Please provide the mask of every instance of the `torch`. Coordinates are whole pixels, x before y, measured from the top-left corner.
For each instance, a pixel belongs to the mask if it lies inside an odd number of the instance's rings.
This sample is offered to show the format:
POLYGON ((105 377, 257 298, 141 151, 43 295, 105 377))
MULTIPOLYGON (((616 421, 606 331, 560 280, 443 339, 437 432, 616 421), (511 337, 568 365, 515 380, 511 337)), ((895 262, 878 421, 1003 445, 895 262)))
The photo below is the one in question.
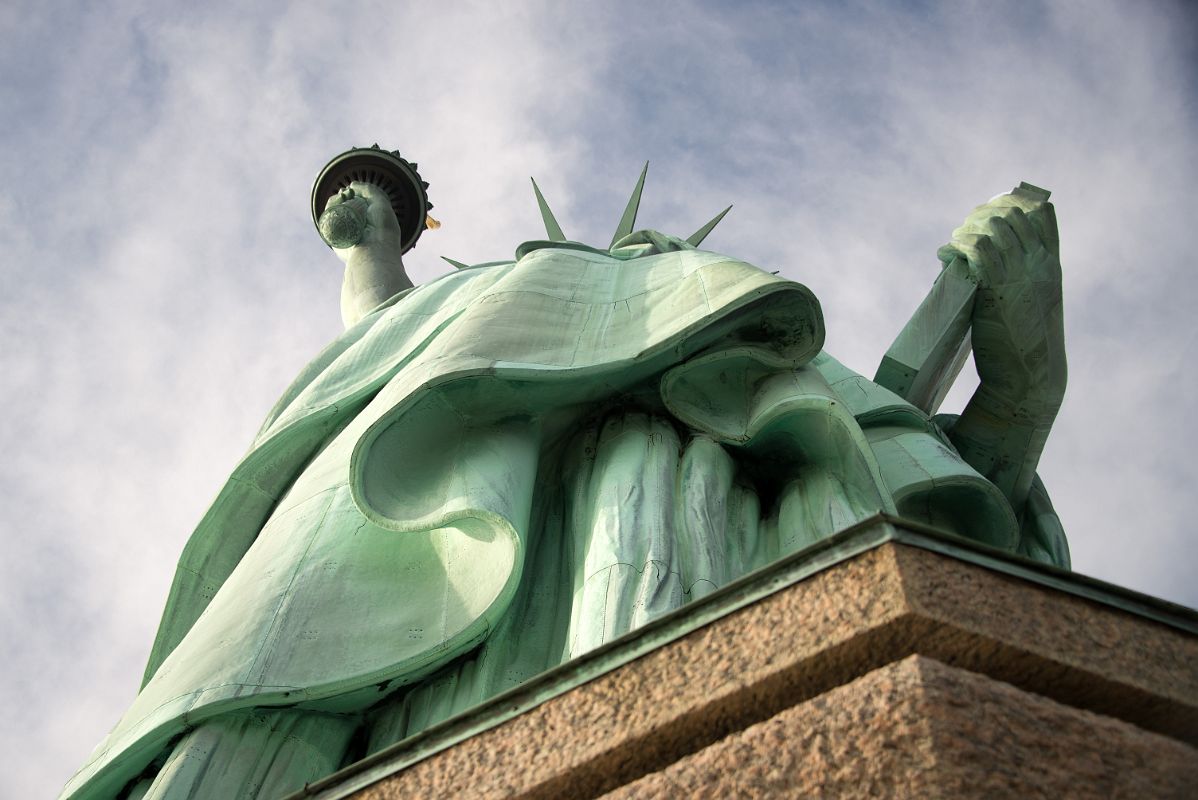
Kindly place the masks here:
POLYGON ((313 220, 321 237, 330 247, 345 248, 359 244, 367 222, 362 211, 351 204, 337 205, 325 211, 329 199, 357 181, 369 183, 379 188, 388 197, 400 227, 402 254, 412 249, 425 229, 441 227, 428 213, 433 207, 427 196, 428 183, 422 180, 417 170, 417 164, 401 157, 399 151, 384 151, 376 144, 369 148, 353 148, 334 157, 320 172, 313 186, 311 197, 311 209, 313 220))

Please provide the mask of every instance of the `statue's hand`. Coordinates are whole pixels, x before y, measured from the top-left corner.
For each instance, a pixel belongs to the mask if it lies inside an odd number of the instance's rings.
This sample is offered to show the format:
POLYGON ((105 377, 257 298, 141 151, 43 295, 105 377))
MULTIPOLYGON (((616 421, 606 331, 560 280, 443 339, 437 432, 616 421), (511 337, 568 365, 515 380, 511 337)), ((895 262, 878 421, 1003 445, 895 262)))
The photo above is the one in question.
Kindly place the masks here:
POLYGON ((1000 195, 975 209, 953 233, 952 240, 938 250, 938 257, 946 266, 958 257, 966 258, 971 272, 981 288, 1030 281, 1060 283, 1059 242, 1055 213, 1052 204, 1027 191, 1016 190, 1012 193, 1000 195))
POLYGON ((348 263, 350 255, 357 248, 363 248, 389 260, 399 258, 401 251, 401 230, 388 196, 373 184, 356 181, 328 200, 320 224, 322 234, 342 261, 348 263))
POLYGON ((999 196, 974 210, 937 255, 945 264, 960 268, 965 261, 969 276, 979 287, 972 314, 972 346, 983 391, 1017 416, 1052 419, 1063 398, 1066 376, 1061 305, 1061 271, 1055 210, 1042 194, 1022 188, 999 196))

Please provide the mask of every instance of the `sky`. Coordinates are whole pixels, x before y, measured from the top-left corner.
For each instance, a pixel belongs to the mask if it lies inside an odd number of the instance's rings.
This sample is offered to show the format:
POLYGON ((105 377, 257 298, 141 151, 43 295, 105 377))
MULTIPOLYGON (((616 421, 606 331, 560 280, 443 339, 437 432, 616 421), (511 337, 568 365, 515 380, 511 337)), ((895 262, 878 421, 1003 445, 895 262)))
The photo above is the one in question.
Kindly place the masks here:
MULTIPOLYGON (((730 202, 735 208, 704 245, 806 284, 821 298, 829 353, 868 376, 938 274, 935 253, 974 206, 1025 181, 1051 189, 1060 226, 1070 387, 1039 469, 1069 534, 1076 571, 1192 607, 1198 606, 1195 533, 1187 500, 1196 475, 1195 376, 1187 361, 1197 344, 1194 247, 1198 141, 1198 26, 1184 4, 1164 2, 656 3, 170 3, 7 0, 0 9, 0 284, 0 629, 3 640, 0 796, 53 797, 133 699, 181 547, 277 397, 308 359, 339 333, 340 262, 317 238, 308 210, 310 184, 327 159, 349 147, 377 143, 418 162, 443 228, 428 232, 404 261, 419 284, 451 269, 438 256, 474 263, 511 257, 517 244, 543 235, 528 176, 535 176, 570 239, 606 245, 644 161, 651 161, 639 224, 685 237, 730 202)), ((974 387, 964 375, 944 410, 958 410, 974 387)))

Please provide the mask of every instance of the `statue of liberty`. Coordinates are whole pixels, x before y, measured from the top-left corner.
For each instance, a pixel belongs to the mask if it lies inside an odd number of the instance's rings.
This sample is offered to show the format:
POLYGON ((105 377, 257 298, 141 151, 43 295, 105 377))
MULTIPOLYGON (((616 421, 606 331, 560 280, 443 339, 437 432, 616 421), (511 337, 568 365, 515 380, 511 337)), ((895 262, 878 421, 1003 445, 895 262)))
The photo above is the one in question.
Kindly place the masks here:
POLYGON ((415 733, 878 512, 900 515, 1000 549, 1067 568, 1069 549, 1036 467, 1066 387, 1057 227, 1047 191, 1025 184, 977 208, 938 253, 943 269, 871 381, 826 354, 821 306, 805 286, 700 247, 723 213, 685 239, 636 226, 644 171, 607 247, 569 241, 534 183, 548 238, 520 244, 513 259, 466 266, 414 288, 401 260, 426 225, 427 196, 414 164, 376 147, 351 150, 329 163, 313 194, 321 234, 345 264, 341 307, 346 328, 287 388, 182 553, 139 696, 63 792, 69 798, 276 798, 415 733), (935 413, 972 347, 981 383, 959 417, 935 413))

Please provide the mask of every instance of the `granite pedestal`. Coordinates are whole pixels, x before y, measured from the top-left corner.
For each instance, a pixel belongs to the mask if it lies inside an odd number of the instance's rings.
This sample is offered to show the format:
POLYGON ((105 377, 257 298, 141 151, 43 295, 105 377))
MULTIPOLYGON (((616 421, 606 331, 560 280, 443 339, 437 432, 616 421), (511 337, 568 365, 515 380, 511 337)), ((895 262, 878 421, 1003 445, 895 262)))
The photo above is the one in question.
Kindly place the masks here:
POLYGON ((1198 612, 1039 564, 896 519, 878 517, 759 571, 677 612, 315 784, 296 797, 383 799, 415 797, 509 798, 780 797, 1198 797, 1198 612))

